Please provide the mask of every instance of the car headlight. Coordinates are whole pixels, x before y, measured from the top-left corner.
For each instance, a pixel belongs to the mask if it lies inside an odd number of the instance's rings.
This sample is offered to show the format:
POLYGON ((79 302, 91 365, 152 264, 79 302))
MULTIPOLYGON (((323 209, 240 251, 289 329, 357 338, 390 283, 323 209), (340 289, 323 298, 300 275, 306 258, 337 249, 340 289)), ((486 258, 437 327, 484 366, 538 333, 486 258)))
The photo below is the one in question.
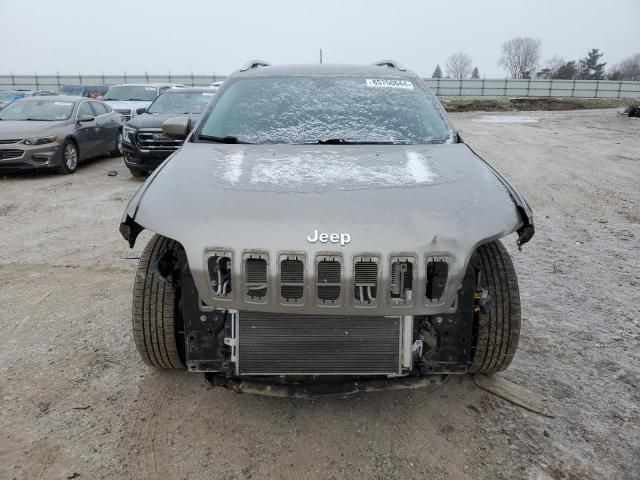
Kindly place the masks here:
POLYGON ((130 143, 133 143, 133 139, 135 134, 136 129, 131 127, 125 126, 123 126, 123 137, 124 141, 126 141, 130 143))
POLYGON ((57 140, 57 136, 52 136, 40 137, 28 138, 24 139, 23 143, 26 145, 39 145, 51 143, 56 141, 57 140))

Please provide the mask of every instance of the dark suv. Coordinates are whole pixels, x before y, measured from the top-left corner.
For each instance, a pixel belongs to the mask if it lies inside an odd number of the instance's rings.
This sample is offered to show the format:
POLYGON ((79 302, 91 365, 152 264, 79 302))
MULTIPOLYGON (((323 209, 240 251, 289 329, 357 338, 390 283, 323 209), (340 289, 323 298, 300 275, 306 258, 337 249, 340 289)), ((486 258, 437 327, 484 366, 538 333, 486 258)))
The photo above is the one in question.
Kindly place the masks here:
POLYGON ((60 95, 76 96, 80 96, 89 98, 100 99, 106 94, 109 89, 108 85, 63 85, 60 89, 60 95))
POLYGON ((125 163, 130 170, 133 176, 141 176, 151 171, 182 145, 183 140, 167 138, 162 132, 162 123, 167 119, 178 116, 183 116, 189 118, 193 126, 215 93, 213 88, 204 87, 202 88, 184 88, 167 90, 156 99, 144 113, 129 121, 124 128, 123 152, 125 163))

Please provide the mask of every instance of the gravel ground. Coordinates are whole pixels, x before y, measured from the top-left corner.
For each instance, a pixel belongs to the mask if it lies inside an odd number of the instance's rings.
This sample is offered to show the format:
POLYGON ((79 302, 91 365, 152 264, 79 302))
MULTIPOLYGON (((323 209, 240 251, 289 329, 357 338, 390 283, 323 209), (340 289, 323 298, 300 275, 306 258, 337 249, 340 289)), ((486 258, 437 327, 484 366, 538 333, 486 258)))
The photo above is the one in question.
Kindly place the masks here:
POLYGON ((466 140, 519 186, 535 210, 538 234, 521 252, 514 248, 514 237, 506 239, 520 278, 524 318, 520 348, 512 366, 501 377, 543 398, 555 419, 530 412, 476 387, 469 376, 456 376, 444 385, 418 391, 392 391, 341 398, 299 400, 243 395, 208 387, 201 375, 150 370, 139 361, 133 345, 129 314, 136 259, 150 234, 143 234, 132 252, 116 231, 121 212, 140 182, 130 177, 120 159, 96 160, 72 175, 11 176, 0 180, 0 479, 246 479, 250 478, 507 479, 640 479, 640 154, 640 120, 617 116, 614 110, 586 110, 573 112, 529 113, 526 123, 504 114, 461 113, 451 115, 466 140), (106 176, 113 168, 119 176, 106 176))

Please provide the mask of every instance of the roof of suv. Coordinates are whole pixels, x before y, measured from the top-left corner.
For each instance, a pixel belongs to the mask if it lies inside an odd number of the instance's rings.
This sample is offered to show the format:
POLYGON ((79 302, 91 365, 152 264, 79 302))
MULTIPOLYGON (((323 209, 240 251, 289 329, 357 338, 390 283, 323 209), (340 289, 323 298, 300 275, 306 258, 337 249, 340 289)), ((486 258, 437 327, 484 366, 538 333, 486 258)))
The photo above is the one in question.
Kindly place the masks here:
POLYGON ((112 85, 112 87, 119 86, 133 86, 154 87, 167 87, 165 86, 174 87, 182 87, 183 85, 184 84, 174 83, 161 83, 155 82, 157 83, 125 83, 114 85, 112 85))
POLYGON ((172 93, 187 93, 191 92, 196 93, 209 92, 214 93, 216 89, 210 87, 204 86, 206 87, 190 87, 178 88, 166 90, 163 94, 172 93))
POLYGON ((387 66, 349 64, 303 64, 301 65, 280 65, 260 66, 237 71, 232 76, 237 77, 274 76, 303 75, 345 75, 352 74, 356 75, 385 76, 389 76, 411 78, 415 78, 418 76, 411 71, 387 66))

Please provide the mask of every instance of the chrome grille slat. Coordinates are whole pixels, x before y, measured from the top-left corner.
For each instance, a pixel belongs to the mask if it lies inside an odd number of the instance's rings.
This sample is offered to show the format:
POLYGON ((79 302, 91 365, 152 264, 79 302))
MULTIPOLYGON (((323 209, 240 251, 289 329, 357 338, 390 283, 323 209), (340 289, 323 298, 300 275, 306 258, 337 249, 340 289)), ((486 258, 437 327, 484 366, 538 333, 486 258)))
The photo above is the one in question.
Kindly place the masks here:
POLYGON ((353 292, 355 305, 360 306, 374 306, 377 304, 378 284, 379 269, 378 258, 369 256, 358 256, 354 258, 354 273, 353 292))
POLYGON ((265 302, 267 299, 268 285, 268 265, 266 255, 258 253, 247 253, 244 260, 245 266, 245 300, 252 302, 265 302))
POLYGON ((0 144, 13 144, 21 142, 21 141, 25 139, 0 139, 0 144))
POLYGON ((159 130, 140 130, 136 132, 136 142, 141 149, 148 150, 154 150, 175 151, 183 144, 183 140, 178 140, 167 137, 159 130))
POLYGON ((316 262, 316 274, 317 300, 320 305, 339 305, 342 295, 342 265, 341 258, 337 256, 319 256, 316 262))
POLYGON ((280 260, 280 302, 287 304, 298 304, 302 303, 304 295, 304 262, 301 256, 291 255, 281 255, 280 260))

